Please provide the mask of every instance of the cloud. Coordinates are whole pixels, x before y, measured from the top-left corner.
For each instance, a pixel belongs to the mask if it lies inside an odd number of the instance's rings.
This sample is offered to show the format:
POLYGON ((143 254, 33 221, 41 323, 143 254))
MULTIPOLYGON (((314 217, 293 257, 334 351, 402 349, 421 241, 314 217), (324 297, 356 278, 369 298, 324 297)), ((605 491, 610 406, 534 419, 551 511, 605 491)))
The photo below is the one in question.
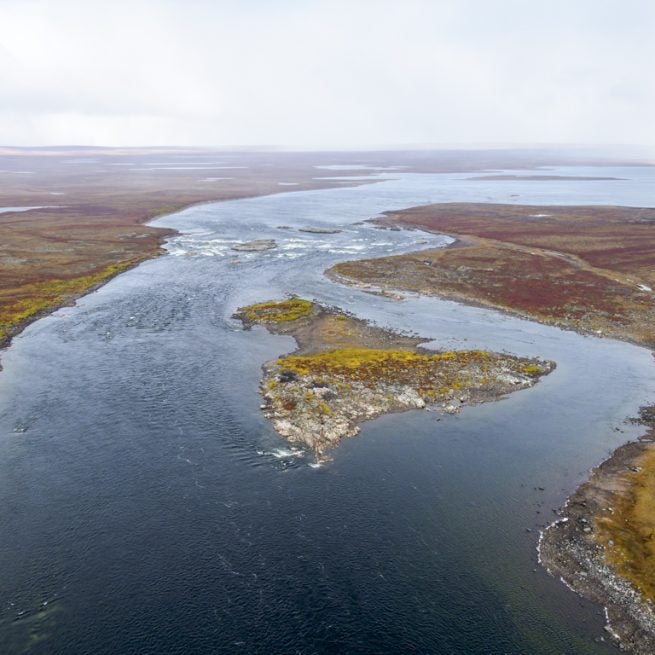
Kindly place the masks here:
POLYGON ((331 0, 256 0, 237 2, 138 0, 127 2, 0 0, 0 144, 82 143, 98 145, 231 144, 269 144, 340 147, 408 143, 627 143, 655 145, 652 117, 655 110, 655 90, 649 68, 655 57, 655 5, 649 0, 579 0, 575 2, 529 0, 331 0))

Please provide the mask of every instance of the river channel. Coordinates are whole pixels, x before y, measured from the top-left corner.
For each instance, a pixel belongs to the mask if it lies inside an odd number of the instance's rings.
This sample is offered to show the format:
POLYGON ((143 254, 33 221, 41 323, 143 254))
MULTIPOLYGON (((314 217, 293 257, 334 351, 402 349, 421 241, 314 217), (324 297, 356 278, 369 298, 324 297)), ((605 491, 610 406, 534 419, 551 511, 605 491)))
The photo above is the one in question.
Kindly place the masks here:
POLYGON ((0 379, 0 653, 42 655, 237 653, 270 655, 353 654, 577 654, 614 652, 603 638, 603 610, 580 599, 538 566, 536 550, 539 529, 557 517, 553 511, 615 447, 642 432, 624 420, 655 399, 655 366, 648 350, 617 341, 588 337, 450 301, 410 296, 400 301, 330 282, 322 271, 339 261, 445 245, 449 238, 418 231, 380 230, 365 221, 384 211, 433 202, 461 201, 550 204, 655 205, 655 168, 553 168, 548 175, 611 176, 621 180, 469 180, 470 175, 424 175, 395 172, 374 173, 374 182, 351 188, 297 192, 193 207, 155 222, 181 232, 167 244, 168 254, 124 273, 77 303, 31 325, 3 352, 0 379), (236 307, 293 293, 341 308, 383 326, 422 335, 433 348, 485 348, 556 360, 558 369, 533 388, 451 417, 420 410, 376 419, 334 451, 332 461, 313 468, 311 457, 280 439, 260 412, 258 389, 262 363, 294 349, 292 338, 271 335, 261 328, 246 331, 231 317, 236 307), (277 249, 239 254, 230 247, 243 240, 275 238, 277 249), (307 226, 341 229, 332 235, 298 231, 307 226))

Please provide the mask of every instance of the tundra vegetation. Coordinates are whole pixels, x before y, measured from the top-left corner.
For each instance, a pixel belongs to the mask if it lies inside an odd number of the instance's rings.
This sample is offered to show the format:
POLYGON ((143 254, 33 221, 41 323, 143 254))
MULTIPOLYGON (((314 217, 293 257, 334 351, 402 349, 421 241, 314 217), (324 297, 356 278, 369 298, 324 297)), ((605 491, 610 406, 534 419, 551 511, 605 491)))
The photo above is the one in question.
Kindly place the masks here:
POLYGON ((655 603, 655 530, 655 483, 655 450, 649 447, 639 460, 638 465, 628 469, 625 475, 628 483, 622 493, 615 493, 611 509, 598 514, 595 518, 598 541, 604 547, 607 558, 620 574, 632 582, 637 590, 649 601, 655 603))
POLYGON ((38 207, 27 212, 0 212, 0 347, 32 320, 69 302, 126 268, 160 253, 163 240, 174 232, 144 225, 156 217, 198 203, 252 197, 292 190, 321 189, 365 184, 361 170, 340 170, 338 178, 328 176, 316 165, 349 164, 383 168, 400 167, 407 172, 447 172, 480 171, 490 168, 518 168, 566 163, 589 163, 588 157, 552 152, 466 151, 424 151, 303 153, 226 151, 196 148, 0 148, 0 207, 38 207))
POLYGON ((629 650, 640 655, 651 655, 655 650, 655 539, 653 527, 655 523, 655 448, 655 411, 653 407, 643 407, 638 421, 649 427, 649 433, 639 441, 627 443, 616 450, 611 457, 594 470, 589 479, 577 489, 561 512, 562 517, 542 534, 540 545, 541 559, 551 573, 564 579, 575 591, 605 606, 611 634, 620 637, 622 650, 629 650))
POLYGON ((330 275, 342 281, 388 289, 406 290, 451 298, 512 312, 542 322, 587 333, 626 339, 651 347, 655 343, 655 209, 611 207, 556 207, 453 203, 426 206, 388 214, 380 223, 388 227, 418 227, 455 236, 458 240, 454 247, 416 252, 404 255, 339 263, 330 270, 330 275))
POLYGON ((606 557, 621 575, 631 581, 645 600, 655 604, 655 450, 652 446, 650 440, 655 438, 655 407, 643 407, 638 422, 649 427, 649 436, 635 461, 626 465, 614 488, 606 507, 595 516, 595 527, 598 542, 602 545, 606 557))

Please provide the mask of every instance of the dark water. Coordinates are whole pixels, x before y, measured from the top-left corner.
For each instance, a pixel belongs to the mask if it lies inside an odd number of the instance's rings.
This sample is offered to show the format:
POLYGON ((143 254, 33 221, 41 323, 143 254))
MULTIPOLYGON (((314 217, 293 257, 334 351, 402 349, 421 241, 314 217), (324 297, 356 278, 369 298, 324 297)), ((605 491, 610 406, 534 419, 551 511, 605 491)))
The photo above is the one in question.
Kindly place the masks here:
POLYGON ((582 601, 537 567, 537 530, 555 517, 551 510, 617 445, 639 432, 622 422, 655 393, 655 368, 646 350, 618 342, 588 338, 436 299, 410 298, 400 303, 329 283, 321 272, 334 261, 443 243, 442 238, 417 232, 389 232, 354 224, 383 210, 438 200, 474 199, 529 202, 608 202, 653 205, 651 171, 625 168, 626 182, 528 183, 472 183, 459 176, 406 176, 361 188, 291 194, 197 207, 159 221, 188 232, 170 244, 172 254, 126 273, 72 307, 34 324, 4 354, 0 379, 0 652, 10 654, 357 653, 604 653, 601 610, 582 601), (431 412, 413 412, 376 419, 335 451, 334 461, 318 469, 276 435, 259 412, 258 382, 262 363, 293 348, 293 341, 258 329, 244 333, 230 315, 242 303, 282 296, 289 291, 332 303, 391 327, 415 331, 444 347, 481 346, 556 359, 558 370, 531 390, 445 418, 431 412), (228 248, 234 240, 274 236, 281 244, 279 250, 235 256, 228 248), (276 226, 343 225, 341 235, 312 235, 276 226))

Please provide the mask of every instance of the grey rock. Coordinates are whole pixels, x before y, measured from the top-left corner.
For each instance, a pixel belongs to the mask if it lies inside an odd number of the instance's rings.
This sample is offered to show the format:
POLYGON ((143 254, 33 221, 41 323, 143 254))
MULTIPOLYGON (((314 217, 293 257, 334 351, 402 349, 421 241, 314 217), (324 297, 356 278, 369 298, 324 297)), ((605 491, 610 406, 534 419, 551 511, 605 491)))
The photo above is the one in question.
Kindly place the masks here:
POLYGON ((232 246, 232 249, 237 251, 252 252, 263 251, 276 248, 278 243, 273 239, 260 239, 239 244, 232 246))

